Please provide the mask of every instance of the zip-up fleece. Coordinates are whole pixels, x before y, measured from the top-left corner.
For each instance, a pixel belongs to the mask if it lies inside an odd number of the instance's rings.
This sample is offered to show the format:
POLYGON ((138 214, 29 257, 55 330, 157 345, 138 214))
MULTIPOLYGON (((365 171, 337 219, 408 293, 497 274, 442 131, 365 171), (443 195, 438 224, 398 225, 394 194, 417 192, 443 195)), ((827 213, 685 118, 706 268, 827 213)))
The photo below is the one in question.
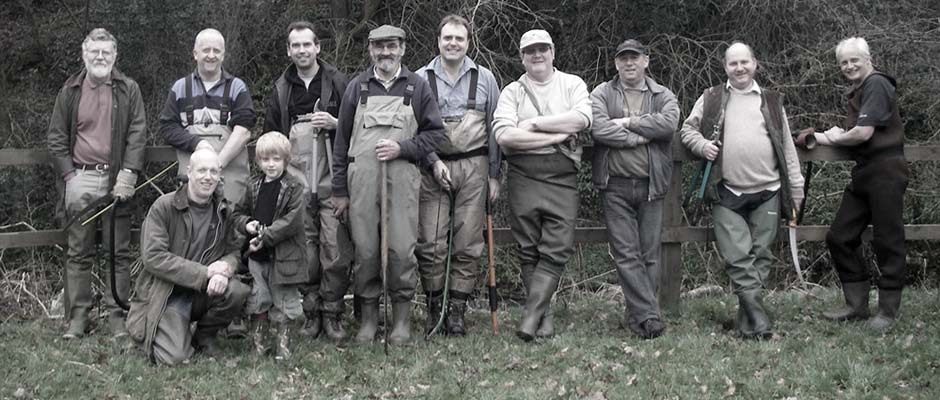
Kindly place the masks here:
POLYGON ((676 97, 669 89, 659 84, 650 77, 646 77, 647 88, 645 103, 650 105, 649 113, 631 118, 630 130, 610 120, 624 117, 623 108, 624 96, 619 76, 615 76, 612 80, 600 84, 591 92, 591 102, 594 121, 590 131, 595 142, 592 167, 592 178, 595 189, 600 191, 605 189, 609 180, 608 157, 611 148, 624 148, 635 147, 640 136, 651 140, 646 146, 649 153, 649 201, 664 198, 669 187, 673 167, 671 142, 678 128, 680 111, 676 97))

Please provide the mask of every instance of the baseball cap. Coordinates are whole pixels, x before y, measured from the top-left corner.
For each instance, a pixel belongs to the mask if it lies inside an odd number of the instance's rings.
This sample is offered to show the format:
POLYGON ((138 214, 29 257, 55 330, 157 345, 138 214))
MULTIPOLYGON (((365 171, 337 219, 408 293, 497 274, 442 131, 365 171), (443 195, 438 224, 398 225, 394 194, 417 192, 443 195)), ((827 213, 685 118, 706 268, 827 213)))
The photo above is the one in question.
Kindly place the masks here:
POLYGON ((647 49, 642 43, 635 39, 629 39, 624 41, 618 45, 616 50, 615 58, 625 52, 630 51, 643 55, 647 55, 647 49))
POLYGON ((554 45, 551 37, 547 31, 539 29, 533 29, 535 30, 530 30, 523 34, 520 40, 519 49, 523 49, 531 45, 536 44, 547 44, 553 47, 554 45))

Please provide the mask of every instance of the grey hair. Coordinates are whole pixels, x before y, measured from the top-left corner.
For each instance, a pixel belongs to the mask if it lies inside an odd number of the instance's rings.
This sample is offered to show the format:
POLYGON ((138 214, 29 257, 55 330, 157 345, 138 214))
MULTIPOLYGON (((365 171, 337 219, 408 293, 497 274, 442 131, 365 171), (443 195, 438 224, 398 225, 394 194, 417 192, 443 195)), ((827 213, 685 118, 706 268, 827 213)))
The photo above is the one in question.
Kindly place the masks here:
POLYGON ((117 52, 117 46, 118 44, 116 39, 110 32, 103 28, 95 28, 85 37, 82 43, 82 47, 83 51, 87 49, 87 44, 92 41, 107 41, 112 43, 115 52, 117 52))
POLYGON ((860 37, 849 37, 839 42, 835 49, 835 54, 837 58, 844 52, 853 49, 857 50, 863 57, 870 59, 871 57, 869 45, 865 39, 860 37))

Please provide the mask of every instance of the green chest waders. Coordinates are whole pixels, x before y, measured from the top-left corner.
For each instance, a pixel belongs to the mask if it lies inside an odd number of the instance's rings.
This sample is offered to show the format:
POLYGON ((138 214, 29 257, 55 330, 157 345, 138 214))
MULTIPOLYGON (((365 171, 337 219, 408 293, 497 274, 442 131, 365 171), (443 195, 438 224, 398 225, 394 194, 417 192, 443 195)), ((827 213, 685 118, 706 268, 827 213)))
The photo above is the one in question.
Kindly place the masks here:
MULTIPOLYGON (((233 204, 240 202, 247 190, 249 175, 248 152, 244 146, 239 153, 229 163, 222 171, 222 185, 226 199, 233 204)), ((215 124, 205 125, 199 124, 186 127, 189 133, 198 136, 209 143, 219 153, 233 131, 227 126, 215 124)), ((177 156, 179 163, 179 176, 186 176, 192 152, 177 150, 177 156)))
POLYGON ((291 144, 291 159, 289 168, 299 175, 304 177, 305 186, 311 195, 310 200, 329 198, 331 194, 332 168, 331 170, 332 153, 331 142, 328 134, 320 129, 314 128, 310 122, 302 121, 292 125, 289 136, 291 144), (310 182, 317 182, 312 186, 310 182))

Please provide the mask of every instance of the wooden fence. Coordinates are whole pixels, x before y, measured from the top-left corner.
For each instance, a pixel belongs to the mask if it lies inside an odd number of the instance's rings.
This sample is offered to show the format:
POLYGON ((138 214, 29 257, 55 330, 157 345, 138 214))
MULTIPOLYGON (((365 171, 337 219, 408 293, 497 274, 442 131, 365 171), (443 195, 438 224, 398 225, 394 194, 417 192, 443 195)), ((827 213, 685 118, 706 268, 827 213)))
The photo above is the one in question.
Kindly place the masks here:
MULTIPOLYGON (((662 238, 662 276, 660 294, 661 306, 668 311, 674 311, 678 309, 681 286, 681 244, 687 242, 698 242, 714 240, 711 228, 701 226, 688 226, 683 222, 681 205, 684 192, 681 182, 682 163, 698 162, 688 151, 681 147, 678 140, 674 140, 674 172, 669 192, 664 203, 664 226, 662 238)), ((9 233, 0 233, 0 249, 55 245, 67 243, 65 232, 61 230, 41 230, 9 233)), ((0 149, 0 167, 51 163, 51 157, 45 149, 0 149)), ((844 161, 852 159, 846 152, 838 148, 820 146, 810 151, 798 149, 801 161, 844 161)), ((905 153, 908 161, 940 161, 940 145, 906 146, 905 153)), ((905 225, 906 240, 940 240, 940 225, 926 225, 905 225)), ((581 243, 606 242, 606 227, 583 227, 576 230, 575 241, 581 243)), ((824 241, 828 225, 805 225, 797 227, 797 239, 805 241, 824 241)), ((154 146, 146 148, 146 162, 171 162, 176 160, 174 150, 167 146, 154 146)), ((513 243, 509 228, 496 228, 494 236, 496 241, 502 243, 513 243)), ((590 148, 585 148, 584 160, 590 160, 590 148)), ((871 235, 870 228, 865 235, 865 240, 870 240, 871 235)))

